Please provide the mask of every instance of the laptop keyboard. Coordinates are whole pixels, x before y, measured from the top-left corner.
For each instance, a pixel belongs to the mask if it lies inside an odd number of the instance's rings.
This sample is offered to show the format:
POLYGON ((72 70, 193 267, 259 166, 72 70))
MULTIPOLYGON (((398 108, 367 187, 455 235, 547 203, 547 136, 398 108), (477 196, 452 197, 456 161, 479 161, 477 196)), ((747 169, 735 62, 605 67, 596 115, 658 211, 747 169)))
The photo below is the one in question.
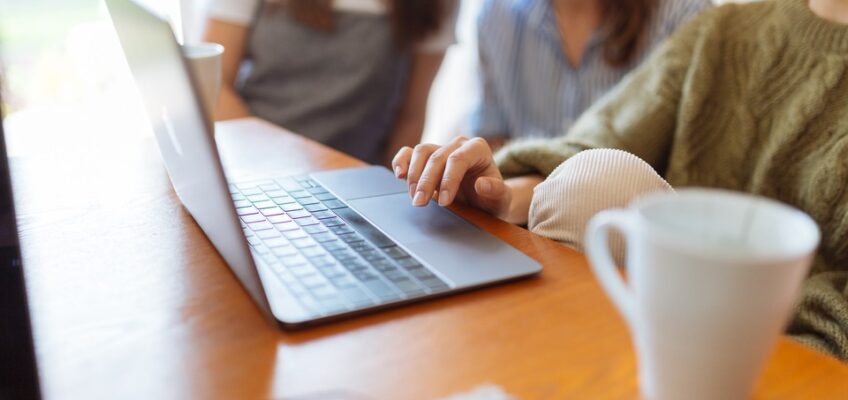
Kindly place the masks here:
POLYGON ((441 292, 449 289, 448 285, 357 213, 312 179, 301 177, 230 185, 230 191, 245 234, 253 252, 267 262, 280 280, 301 303, 316 316, 336 314, 441 292))

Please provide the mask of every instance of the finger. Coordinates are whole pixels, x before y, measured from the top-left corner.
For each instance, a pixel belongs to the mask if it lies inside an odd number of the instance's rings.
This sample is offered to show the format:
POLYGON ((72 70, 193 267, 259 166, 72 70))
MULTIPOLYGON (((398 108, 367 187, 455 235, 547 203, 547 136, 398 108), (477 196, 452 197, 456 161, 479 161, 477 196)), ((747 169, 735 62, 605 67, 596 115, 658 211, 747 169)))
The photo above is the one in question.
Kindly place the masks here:
POLYGON ((463 135, 452 139, 451 142, 437 150, 430 155, 424 170, 419 178, 415 196, 413 200, 413 205, 418 206, 423 206, 427 204, 434 194, 439 189, 447 161, 453 153, 459 149, 468 141, 463 135))
POLYGON ((427 161, 432 153, 439 147, 433 144, 418 144, 413 150, 408 169, 406 175, 409 186, 409 191, 410 197, 414 197, 416 190, 417 184, 425 166, 427 161))
POLYGON ((479 207, 495 215, 505 212, 509 201, 508 188, 503 180, 490 177, 481 177, 474 183, 474 189, 478 197, 479 207))
POLYGON ((463 147, 449 155, 440 184, 438 199, 439 205, 443 206, 447 206, 453 203, 459 191, 460 186, 471 164, 473 155, 470 154, 473 149, 463 147))
POLYGON ((462 146, 455 151, 448 157, 447 163, 439 187, 440 192, 438 196, 440 206, 446 206, 452 203, 456 198, 459 192, 461 184, 469 170, 472 166, 481 162, 485 162, 485 158, 489 157, 490 152, 487 147, 483 147, 484 141, 473 139, 472 140, 462 139, 462 146))
POLYGON ((405 178, 409 167, 410 161, 412 155, 413 149, 407 146, 403 146, 398 152, 395 156, 392 161, 392 165, 394 173, 397 179, 401 179, 405 178))
POLYGON ((431 154, 420 177, 416 188, 416 192, 413 201, 413 206, 423 206, 427 204, 437 189, 443 173, 448 155, 456 149, 456 145, 450 145, 441 148, 431 154))

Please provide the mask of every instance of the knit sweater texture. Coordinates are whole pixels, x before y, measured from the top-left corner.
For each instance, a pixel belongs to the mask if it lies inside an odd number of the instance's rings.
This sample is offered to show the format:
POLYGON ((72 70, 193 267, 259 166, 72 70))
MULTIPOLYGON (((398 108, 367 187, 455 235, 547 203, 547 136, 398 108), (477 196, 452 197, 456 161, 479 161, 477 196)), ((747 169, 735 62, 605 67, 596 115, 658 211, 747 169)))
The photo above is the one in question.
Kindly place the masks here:
POLYGON ((787 333, 808 345, 848 362, 848 26, 830 22, 814 15, 804 0, 774 0, 744 4, 729 4, 706 11, 678 31, 642 65, 588 110, 562 138, 516 142, 502 149, 495 157, 505 177, 537 173, 547 176, 560 164, 584 149, 613 148, 629 151, 647 162, 675 188, 691 186, 721 188, 752 193, 780 200, 808 212, 821 227, 822 242, 787 333))

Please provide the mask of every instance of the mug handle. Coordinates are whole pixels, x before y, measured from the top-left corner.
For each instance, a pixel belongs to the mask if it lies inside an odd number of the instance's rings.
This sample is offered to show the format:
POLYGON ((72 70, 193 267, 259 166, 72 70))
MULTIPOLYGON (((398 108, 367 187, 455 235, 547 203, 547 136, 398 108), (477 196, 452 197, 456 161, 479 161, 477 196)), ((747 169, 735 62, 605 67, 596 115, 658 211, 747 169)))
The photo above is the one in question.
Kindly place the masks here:
POLYGON ((626 243, 633 224, 633 218, 631 213, 625 210, 605 210, 595 215, 589 222, 585 235, 585 249, 594 273, 604 289, 631 327, 634 320, 634 296, 618 272, 613 258, 610 253, 608 240, 610 229, 615 228, 623 233, 626 243))

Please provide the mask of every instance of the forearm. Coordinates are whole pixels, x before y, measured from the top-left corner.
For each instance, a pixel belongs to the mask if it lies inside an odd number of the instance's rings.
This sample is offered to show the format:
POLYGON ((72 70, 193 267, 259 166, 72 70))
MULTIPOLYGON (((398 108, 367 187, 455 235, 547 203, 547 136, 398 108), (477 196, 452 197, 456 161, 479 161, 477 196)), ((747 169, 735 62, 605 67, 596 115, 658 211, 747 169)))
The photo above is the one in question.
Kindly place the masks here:
POLYGON ((505 215, 498 216, 503 220, 518 225, 526 225, 528 221, 529 211, 532 200, 534 188, 545 180, 541 175, 528 175, 504 180, 511 193, 511 199, 509 208, 505 215))
POLYGON ((215 119, 216 121, 240 118, 247 117, 252 115, 247 105, 241 97, 236 92, 231 86, 224 86, 221 91, 215 113, 215 119))

